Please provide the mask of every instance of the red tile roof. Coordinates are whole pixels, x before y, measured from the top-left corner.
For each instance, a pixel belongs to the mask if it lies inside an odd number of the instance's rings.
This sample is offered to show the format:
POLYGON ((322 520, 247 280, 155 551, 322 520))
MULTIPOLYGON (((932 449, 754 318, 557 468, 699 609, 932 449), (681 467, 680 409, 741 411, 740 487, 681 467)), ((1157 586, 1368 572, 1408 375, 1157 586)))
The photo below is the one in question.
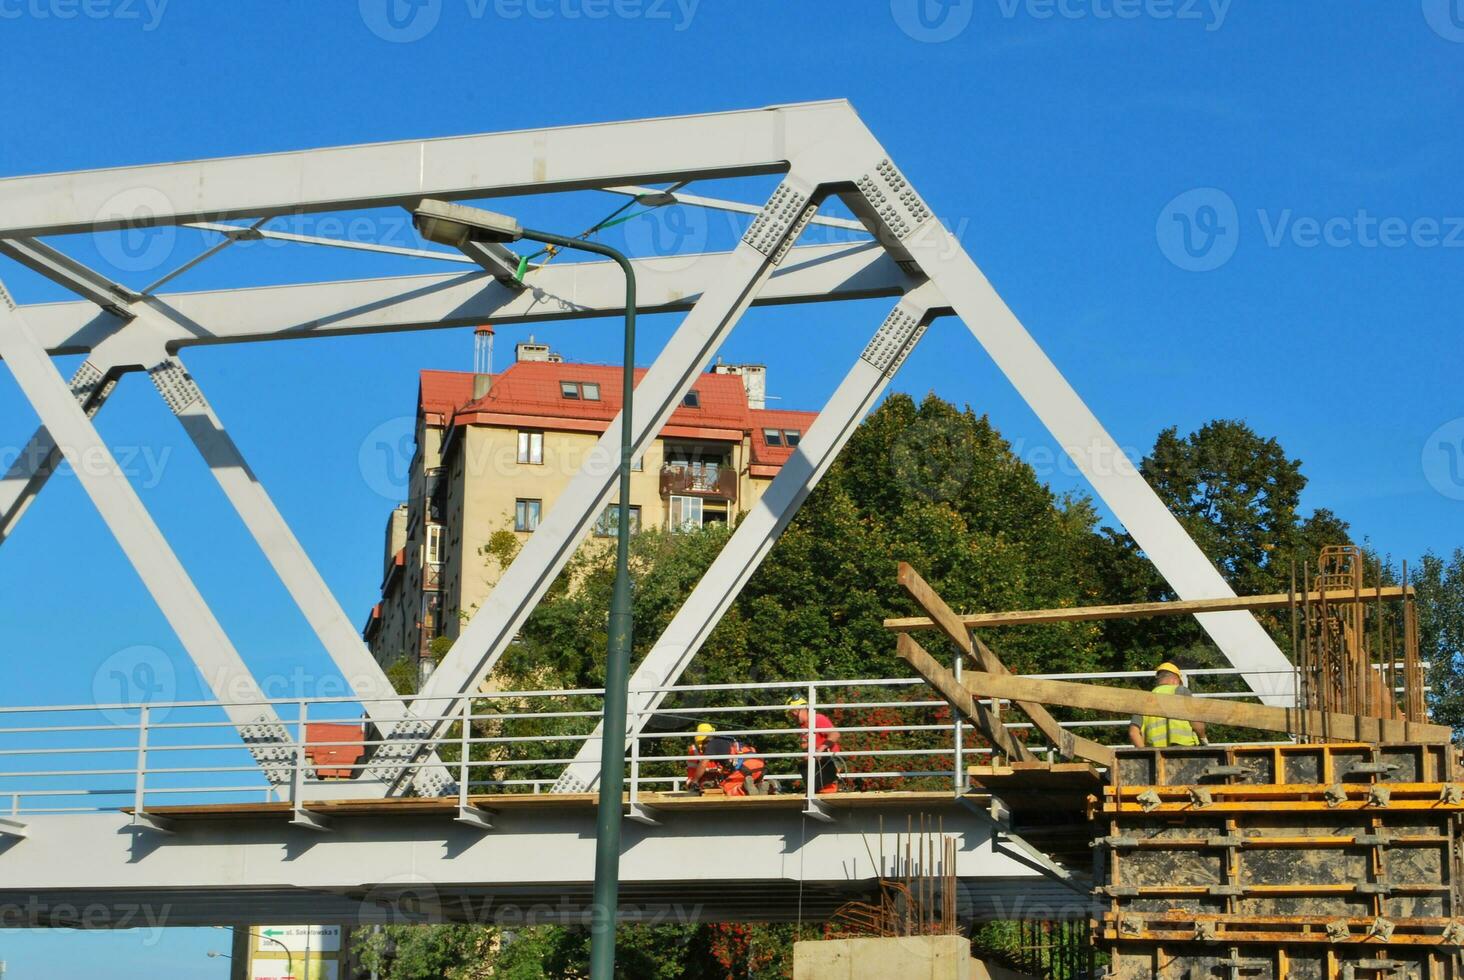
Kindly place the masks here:
POLYGON ((779 467, 791 457, 795 448, 787 446, 768 446, 764 433, 764 429, 790 430, 805 434, 819 413, 802 411, 761 409, 750 411, 751 433, 752 465, 779 467))
MULTIPOLYGON (((455 416, 456 423, 475 422, 492 423, 498 416, 534 417, 550 428, 557 421, 571 423, 568 428, 580 428, 591 422, 597 431, 614 418, 620 408, 622 369, 613 366, 554 362, 518 362, 494 377, 487 396, 470 402, 472 374, 464 374, 468 398, 464 398, 455 416), (601 397, 597 401, 564 398, 561 389, 561 382, 598 383, 601 397)), ((667 429, 733 430, 739 434, 748 431, 750 416, 743 382, 737 376, 702 374, 693 386, 698 396, 698 407, 679 406, 672 414, 667 429)), ((430 390, 438 395, 464 390, 460 383, 451 382, 446 372, 432 372, 430 390)), ((428 378, 423 374, 423 408, 427 410, 428 378)), ((637 383, 644 377, 644 369, 635 371, 637 383)))
MULTIPOLYGON (((473 374, 465 372, 422 371, 419 404, 429 424, 531 425, 575 431, 601 432, 620 410, 622 369, 613 366, 560 362, 517 362, 493 378, 487 396, 472 400, 473 374), (561 382, 598 383, 601 397, 596 401, 563 398, 561 382)), ((792 454, 793 447, 767 445, 764 428, 806 432, 818 413, 786 410, 750 409, 742 380, 737 375, 701 374, 692 389, 698 393, 698 407, 678 406, 663 431, 663 435, 733 440, 751 436, 753 476, 772 476, 792 454)), ((636 370, 638 384, 646 371, 636 370)))
POLYGON ((424 370, 420 372, 419 393, 419 412, 427 416, 430 424, 445 425, 457 409, 472 399, 473 373, 429 370, 424 370))

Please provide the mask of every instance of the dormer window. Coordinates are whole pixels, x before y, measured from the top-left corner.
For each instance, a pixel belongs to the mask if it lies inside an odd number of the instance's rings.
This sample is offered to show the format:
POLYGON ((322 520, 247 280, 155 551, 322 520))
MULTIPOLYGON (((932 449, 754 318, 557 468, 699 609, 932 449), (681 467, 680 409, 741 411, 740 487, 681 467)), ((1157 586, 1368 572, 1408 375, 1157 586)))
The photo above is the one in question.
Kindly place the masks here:
POLYGON ((766 444, 770 447, 781 447, 783 444, 783 439, 782 432, 777 429, 764 429, 764 437, 766 444))
POLYGON ((563 381, 560 383, 562 398, 572 400, 597 401, 601 400, 599 383, 563 381))
POLYGON ((784 444, 790 448, 798 446, 801 440, 801 430, 783 430, 784 444))
POLYGON ((683 407, 695 409, 700 407, 700 403, 699 392, 693 389, 686 394, 682 403, 683 407))

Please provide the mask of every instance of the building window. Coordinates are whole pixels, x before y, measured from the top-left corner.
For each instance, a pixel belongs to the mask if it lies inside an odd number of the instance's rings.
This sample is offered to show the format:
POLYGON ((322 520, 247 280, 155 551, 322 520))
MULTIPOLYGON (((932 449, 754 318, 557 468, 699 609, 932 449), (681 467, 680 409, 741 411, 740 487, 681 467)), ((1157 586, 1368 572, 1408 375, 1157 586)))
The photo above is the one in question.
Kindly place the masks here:
POLYGON ((517 462, 521 464, 541 465, 543 461, 543 433, 532 431, 519 431, 518 436, 517 462))
POLYGON ((782 434, 783 436, 785 445, 789 447, 797 447, 801 440, 801 430, 784 430, 782 434))
POLYGON ((782 431, 775 429, 764 429, 764 436, 766 444, 770 447, 781 447, 783 443, 782 431))
POLYGON ((671 530, 682 530, 702 527, 703 522, 703 501, 701 497, 681 496, 672 495, 669 499, 669 526, 671 530))
POLYGON ((684 407, 696 409, 700 407, 699 392, 693 389, 686 394, 682 403, 684 407))
POLYGON ((631 470, 635 472, 644 471, 644 460, 643 455, 633 457, 631 466, 631 470))
POLYGON ((599 383, 560 381, 561 394, 564 399, 574 400, 597 401, 601 400, 599 383))
POLYGON ((434 525, 427 526, 426 561, 431 564, 439 564, 445 560, 444 535, 442 525, 434 525))
MULTIPOLYGON (((616 537, 617 533, 619 510, 618 505, 612 504, 605 509, 597 520, 594 529, 594 534, 599 537, 616 537)), ((641 507, 633 504, 630 508, 630 531, 632 535, 639 533, 641 526, 641 507)))
POLYGON ((521 498, 516 500, 515 511, 515 530, 521 532, 532 532, 538 527, 540 520, 542 501, 538 499, 527 499, 521 498))

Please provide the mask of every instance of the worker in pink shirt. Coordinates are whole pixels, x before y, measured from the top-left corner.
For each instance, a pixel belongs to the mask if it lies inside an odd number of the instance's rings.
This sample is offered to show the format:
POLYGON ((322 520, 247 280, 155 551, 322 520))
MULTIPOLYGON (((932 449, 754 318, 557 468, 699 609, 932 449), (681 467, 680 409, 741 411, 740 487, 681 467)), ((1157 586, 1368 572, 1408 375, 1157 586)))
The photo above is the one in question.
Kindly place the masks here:
MULTIPOLYGON (((817 760, 815 771, 815 793, 820 794, 838 793, 838 769, 835 756, 839 750, 839 733, 829 718, 816 710, 813 714, 813 725, 815 741, 814 750, 817 760)), ((807 699, 795 698, 788 702, 789 714, 801 731, 801 743, 805 748, 808 743, 809 713, 807 699)))

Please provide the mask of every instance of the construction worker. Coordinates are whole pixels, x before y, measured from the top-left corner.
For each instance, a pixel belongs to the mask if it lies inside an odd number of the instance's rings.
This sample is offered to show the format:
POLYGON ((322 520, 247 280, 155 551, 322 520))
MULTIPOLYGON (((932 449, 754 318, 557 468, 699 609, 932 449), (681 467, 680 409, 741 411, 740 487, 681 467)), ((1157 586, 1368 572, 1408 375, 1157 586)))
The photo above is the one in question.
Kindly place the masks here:
POLYGON ((743 739, 715 734, 716 728, 705 721, 697 726, 697 732, 689 754, 700 758, 689 761, 687 775, 688 787, 698 792, 705 789, 720 788, 726 796, 765 795, 766 789, 764 784, 765 764, 762 759, 753 757, 757 749, 743 739))
MULTIPOLYGON (((817 757, 815 773, 815 793, 820 794, 838 793, 838 768, 836 756, 840 746, 839 732, 828 717, 822 713, 815 711, 813 715, 813 726, 815 738, 814 752, 817 757)), ((801 745, 806 748, 808 744, 809 712, 807 699, 795 698, 787 702, 790 717, 801 731, 801 745)))
MULTIPOLYGON (((1205 726, 1203 722, 1144 715, 1134 715, 1128 728, 1129 739, 1136 748, 1155 747, 1189 746, 1207 743, 1205 726)), ((1185 686, 1180 668, 1171 662, 1163 662, 1156 668, 1153 694, 1191 696, 1191 691, 1185 686)))

